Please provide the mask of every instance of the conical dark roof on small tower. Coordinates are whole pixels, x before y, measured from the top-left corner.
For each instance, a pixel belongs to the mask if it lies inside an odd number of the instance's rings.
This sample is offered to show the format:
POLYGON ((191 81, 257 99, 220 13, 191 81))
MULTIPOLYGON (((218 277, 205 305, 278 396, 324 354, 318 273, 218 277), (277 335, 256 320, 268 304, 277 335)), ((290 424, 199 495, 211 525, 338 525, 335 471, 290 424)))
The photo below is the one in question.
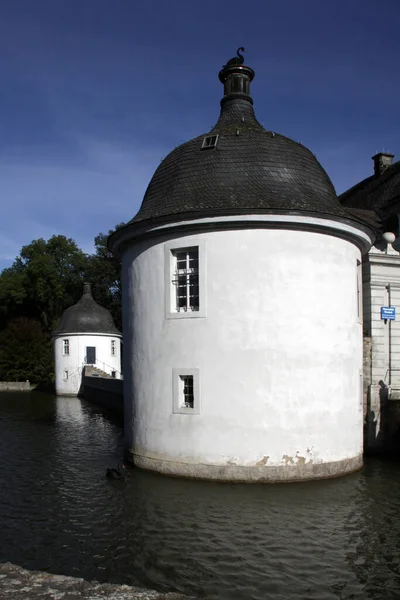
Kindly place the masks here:
POLYGON ((93 298, 91 292, 91 285, 85 282, 82 298, 74 305, 65 310, 61 318, 60 324, 54 335, 72 333, 89 333, 121 335, 114 323, 111 313, 106 309, 98 304, 93 298))

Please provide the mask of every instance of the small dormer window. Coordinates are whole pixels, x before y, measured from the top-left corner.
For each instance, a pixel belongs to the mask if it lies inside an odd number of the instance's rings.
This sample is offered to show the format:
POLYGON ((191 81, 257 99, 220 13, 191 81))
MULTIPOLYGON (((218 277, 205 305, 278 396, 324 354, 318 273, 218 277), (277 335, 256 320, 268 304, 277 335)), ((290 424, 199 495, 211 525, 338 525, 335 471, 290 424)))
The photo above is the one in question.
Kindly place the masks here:
POLYGON ((218 135, 214 135, 212 136, 207 136, 203 139, 202 148, 203 149, 215 148, 217 144, 218 139, 218 135))

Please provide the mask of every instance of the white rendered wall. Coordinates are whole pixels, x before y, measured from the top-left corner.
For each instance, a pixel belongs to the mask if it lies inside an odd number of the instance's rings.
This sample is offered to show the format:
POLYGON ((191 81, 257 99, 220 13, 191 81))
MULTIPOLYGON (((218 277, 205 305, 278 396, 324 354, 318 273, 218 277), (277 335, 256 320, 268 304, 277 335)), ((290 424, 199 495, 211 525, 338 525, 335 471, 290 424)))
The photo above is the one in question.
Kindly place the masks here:
POLYGON ((372 339, 372 362, 371 385, 378 385, 380 381, 400 389, 400 295, 400 254, 391 248, 390 253, 381 252, 373 247, 364 262, 364 320, 365 328, 372 339), (389 303, 397 309, 396 319, 391 322, 381 320, 381 306, 389 306, 389 303), (388 374, 391 366, 391 374, 388 374))
POLYGON ((77 395, 81 386, 82 378, 82 370, 86 362, 86 347, 96 347, 96 362, 95 366, 111 375, 112 371, 116 371, 116 378, 121 378, 121 347, 120 336, 100 334, 96 335, 92 334, 63 334, 54 338, 55 362, 55 373, 56 395, 77 395), (69 339, 69 355, 63 355, 63 339, 69 339), (115 357, 111 353, 111 340, 115 340, 115 357))
POLYGON ((143 242, 126 250, 123 256, 123 294, 125 357, 126 440, 134 455, 162 461, 197 464, 277 467, 342 461, 362 455, 363 420, 362 401, 362 322, 357 316, 357 261, 361 260, 360 252, 353 243, 328 235, 304 231, 246 229, 210 232, 178 238, 176 245, 204 243, 206 262, 205 270, 207 313, 206 318, 165 319, 164 247, 171 239, 143 242), (200 398, 200 415, 173 414, 172 375, 175 368, 199 370, 200 398))
POLYGON ((378 448, 390 443, 390 426, 397 427, 399 422, 394 418, 387 418, 385 423, 383 398, 388 397, 397 401, 400 397, 400 253, 389 245, 386 250, 380 250, 374 246, 365 258, 363 266, 364 306, 364 329, 371 338, 371 346, 369 384, 366 400, 367 430, 366 442, 369 449, 378 448), (381 307, 390 305, 396 308, 397 315, 394 321, 385 321, 381 319, 381 307))

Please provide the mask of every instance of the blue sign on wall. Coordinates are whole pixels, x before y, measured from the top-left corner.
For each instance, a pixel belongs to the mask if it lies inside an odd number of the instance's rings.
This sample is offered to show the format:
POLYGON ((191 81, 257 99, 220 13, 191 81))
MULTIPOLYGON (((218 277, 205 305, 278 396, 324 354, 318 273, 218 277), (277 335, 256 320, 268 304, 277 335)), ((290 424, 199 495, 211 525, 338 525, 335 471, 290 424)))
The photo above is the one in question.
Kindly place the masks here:
POLYGON ((381 319, 390 320, 395 320, 396 316, 396 308, 392 306, 382 306, 381 309, 381 319))

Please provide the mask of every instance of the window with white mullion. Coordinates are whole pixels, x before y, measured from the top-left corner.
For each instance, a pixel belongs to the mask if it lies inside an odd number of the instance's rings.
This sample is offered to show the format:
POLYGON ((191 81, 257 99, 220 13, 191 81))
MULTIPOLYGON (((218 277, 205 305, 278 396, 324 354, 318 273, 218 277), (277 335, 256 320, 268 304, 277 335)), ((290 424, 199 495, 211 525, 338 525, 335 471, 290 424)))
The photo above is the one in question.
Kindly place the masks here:
POLYGON ((165 260, 164 264, 165 284, 165 309, 167 319, 201 318, 206 317, 206 279, 205 244, 204 240, 197 239, 190 244, 186 245, 177 241, 165 243, 164 250, 165 260))
POLYGON ((176 309, 178 312, 183 311, 199 311, 199 281, 198 248, 175 251, 174 254, 176 262, 173 283, 176 288, 176 309))

